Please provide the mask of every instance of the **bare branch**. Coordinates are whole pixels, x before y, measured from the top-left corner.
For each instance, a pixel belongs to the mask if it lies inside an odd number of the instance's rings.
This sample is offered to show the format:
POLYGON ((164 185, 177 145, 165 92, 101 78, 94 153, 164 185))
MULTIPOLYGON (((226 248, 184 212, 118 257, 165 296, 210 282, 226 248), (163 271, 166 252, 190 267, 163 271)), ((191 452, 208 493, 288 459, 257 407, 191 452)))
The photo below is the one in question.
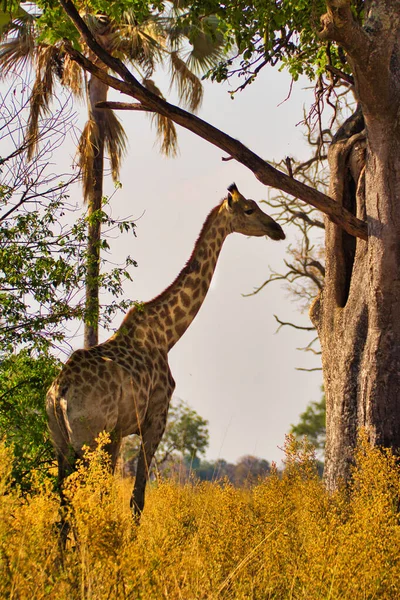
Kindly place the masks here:
POLYGON ((308 326, 300 326, 290 322, 285 322, 280 320, 277 316, 278 315, 273 315, 279 325, 277 332, 284 326, 289 326, 296 329, 304 331, 315 331, 315 327, 311 326, 307 327, 308 326))
POLYGON ((335 75, 344 81, 350 84, 350 85, 354 85, 354 77, 350 75, 331 65, 326 65, 326 70, 335 75))
POLYGON ((315 219, 311 219, 306 213, 298 211, 292 211, 289 206, 288 208, 287 206, 287 210, 292 213, 294 218, 295 217, 301 219, 311 226, 314 226, 325 230, 325 226, 323 222, 315 219))

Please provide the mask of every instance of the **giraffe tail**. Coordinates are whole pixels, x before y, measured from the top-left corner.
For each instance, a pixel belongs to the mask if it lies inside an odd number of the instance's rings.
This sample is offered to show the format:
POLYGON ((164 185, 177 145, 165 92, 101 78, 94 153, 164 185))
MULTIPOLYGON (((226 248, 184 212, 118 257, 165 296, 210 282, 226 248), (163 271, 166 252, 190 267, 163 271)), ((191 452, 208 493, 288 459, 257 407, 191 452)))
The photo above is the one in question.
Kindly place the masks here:
POLYGON ((59 485, 61 485, 65 477, 73 471, 78 455, 72 446, 66 411, 66 407, 67 403, 66 396, 68 390, 64 387, 53 385, 48 392, 46 400, 46 408, 48 416, 49 429, 53 445, 56 451, 57 456, 59 485))

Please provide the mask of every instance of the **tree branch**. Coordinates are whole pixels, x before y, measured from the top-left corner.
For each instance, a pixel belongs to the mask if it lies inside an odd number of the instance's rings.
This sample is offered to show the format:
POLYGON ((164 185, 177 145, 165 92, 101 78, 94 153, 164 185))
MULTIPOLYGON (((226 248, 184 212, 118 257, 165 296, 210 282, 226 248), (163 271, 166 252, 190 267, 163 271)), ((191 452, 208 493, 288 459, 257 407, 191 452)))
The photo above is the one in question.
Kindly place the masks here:
POLYGON ((289 326, 299 330, 308 331, 315 331, 315 327, 311 326, 307 327, 308 326, 300 326, 290 322, 285 322, 280 320, 277 316, 278 315, 273 315, 277 322, 279 323, 279 327, 277 331, 279 331, 280 328, 284 326, 289 326))
POLYGON ((352 13, 350 0, 327 0, 327 13, 321 17, 321 21, 322 29, 319 34, 320 39, 325 40, 338 42, 354 58, 358 60, 366 60, 369 55, 370 39, 368 35, 357 22, 352 13))
POLYGON ((339 78, 351 85, 354 85, 354 77, 352 76, 331 65, 326 65, 326 70, 335 75, 339 78))
POLYGON ((71 0, 60 0, 61 5, 74 23, 87 45, 100 59, 106 66, 119 75, 121 79, 111 76, 103 69, 95 65, 66 42, 65 49, 74 60, 83 68, 108 85, 136 99, 144 106, 167 117, 179 125, 191 131, 222 150, 252 171, 258 180, 265 185, 280 189, 285 192, 308 203, 322 211, 335 223, 343 228, 351 235, 367 240, 367 224, 357 218, 328 196, 300 182, 277 170, 238 141, 217 129, 208 123, 178 107, 171 104, 154 94, 141 85, 120 60, 113 57, 97 42, 80 16, 71 0))
POLYGON ((118 110, 130 110, 141 111, 154 112, 154 109, 149 108, 138 102, 134 103, 119 102, 113 101, 104 101, 96 103, 96 108, 118 110))

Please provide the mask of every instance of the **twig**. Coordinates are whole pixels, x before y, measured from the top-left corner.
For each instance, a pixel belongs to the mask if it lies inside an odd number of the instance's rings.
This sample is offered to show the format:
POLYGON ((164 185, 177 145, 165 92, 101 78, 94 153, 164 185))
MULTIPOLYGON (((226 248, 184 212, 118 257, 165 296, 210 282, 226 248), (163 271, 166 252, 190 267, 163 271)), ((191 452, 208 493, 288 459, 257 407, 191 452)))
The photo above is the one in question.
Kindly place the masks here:
POLYGON ((311 326, 308 327, 304 326, 300 326, 290 322, 285 322, 280 320, 277 316, 278 315, 273 315, 276 320, 279 324, 279 327, 277 331, 279 331, 280 328, 284 326, 289 326, 299 330, 308 331, 315 331, 315 327, 311 326))

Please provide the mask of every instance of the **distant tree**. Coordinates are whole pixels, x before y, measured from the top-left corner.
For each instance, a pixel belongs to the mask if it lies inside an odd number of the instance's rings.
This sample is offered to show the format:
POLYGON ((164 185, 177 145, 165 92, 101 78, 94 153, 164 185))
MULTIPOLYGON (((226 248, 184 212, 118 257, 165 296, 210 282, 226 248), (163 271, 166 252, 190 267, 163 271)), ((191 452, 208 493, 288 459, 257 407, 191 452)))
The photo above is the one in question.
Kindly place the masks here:
POLYGON ((270 471, 270 463, 264 459, 250 455, 245 455, 239 459, 236 463, 230 463, 222 458, 215 461, 201 461, 194 469, 195 475, 202 481, 211 481, 227 479, 233 484, 238 487, 244 487, 256 483, 259 478, 267 476, 270 471))
POLYGON ((230 463, 224 459, 218 459, 215 461, 202 461, 196 466, 195 471, 195 475, 202 481, 212 481, 216 480, 227 479, 233 482, 234 478, 234 474, 235 466, 233 463, 230 463))
MULTIPOLYGON (((154 459, 154 468, 163 471, 171 470, 172 466, 177 462, 183 462, 190 468, 199 463, 199 456, 205 453, 209 443, 208 422, 203 418, 183 400, 173 400, 170 407, 166 429, 154 459)), ((122 454, 126 469, 130 472, 134 473, 140 445, 140 440, 138 436, 130 436, 124 442, 122 454)))
POLYGON ((290 433, 294 434, 297 437, 301 437, 306 436, 315 447, 315 448, 323 453, 325 446, 326 422, 326 403, 325 396, 324 394, 319 402, 310 402, 307 406, 305 411, 300 414, 299 422, 295 425, 291 425, 290 433))
POLYGON ((160 465, 166 462, 174 453, 178 452, 188 461, 195 461, 200 455, 204 454, 209 444, 208 421, 204 419, 184 401, 179 399, 171 405, 166 430, 157 452, 157 464, 160 465))
POLYGON ((249 485, 256 482, 259 478, 267 476, 270 471, 270 463, 266 460, 250 455, 245 455, 238 460, 235 466, 233 474, 233 482, 236 486, 241 487, 249 485))
POLYGON ((17 354, 12 355, 0 362, 0 438, 5 439, 7 445, 12 445, 15 457, 12 474, 14 480, 24 491, 28 491, 31 487, 35 473, 42 480, 50 476, 49 469, 53 462, 53 448, 49 438, 45 408, 45 395, 47 390, 60 368, 60 361, 44 352, 37 358, 26 349, 17 354))

